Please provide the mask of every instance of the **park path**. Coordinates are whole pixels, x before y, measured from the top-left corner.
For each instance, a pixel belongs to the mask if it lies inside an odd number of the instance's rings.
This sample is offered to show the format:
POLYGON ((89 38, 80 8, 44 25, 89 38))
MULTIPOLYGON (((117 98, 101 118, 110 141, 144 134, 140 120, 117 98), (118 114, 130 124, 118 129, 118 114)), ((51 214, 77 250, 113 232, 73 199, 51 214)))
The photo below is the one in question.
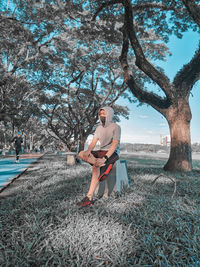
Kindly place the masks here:
POLYGON ((27 169, 33 163, 43 156, 43 154, 38 153, 35 153, 31 154, 24 154, 20 156, 20 160, 19 163, 15 163, 15 157, 8 157, 1 159, 0 160, 0 191, 14 179, 17 177, 27 169))

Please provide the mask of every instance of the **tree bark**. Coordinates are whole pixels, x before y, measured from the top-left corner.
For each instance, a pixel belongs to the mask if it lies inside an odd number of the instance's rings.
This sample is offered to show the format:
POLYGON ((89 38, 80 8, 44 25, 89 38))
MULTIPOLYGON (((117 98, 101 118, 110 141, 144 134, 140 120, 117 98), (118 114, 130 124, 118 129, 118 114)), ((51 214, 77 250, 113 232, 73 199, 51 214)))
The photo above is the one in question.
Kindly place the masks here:
POLYGON ((85 139, 86 138, 82 138, 80 141, 79 146, 79 151, 78 152, 82 151, 83 149, 84 151, 85 144, 87 138, 85 139))
POLYGON ((164 171, 182 171, 187 172, 192 170, 192 163, 191 148, 190 125, 191 117, 191 112, 188 101, 187 99, 180 99, 177 104, 172 106, 166 110, 166 118, 169 124, 170 129, 171 143, 169 159, 164 167, 164 171))

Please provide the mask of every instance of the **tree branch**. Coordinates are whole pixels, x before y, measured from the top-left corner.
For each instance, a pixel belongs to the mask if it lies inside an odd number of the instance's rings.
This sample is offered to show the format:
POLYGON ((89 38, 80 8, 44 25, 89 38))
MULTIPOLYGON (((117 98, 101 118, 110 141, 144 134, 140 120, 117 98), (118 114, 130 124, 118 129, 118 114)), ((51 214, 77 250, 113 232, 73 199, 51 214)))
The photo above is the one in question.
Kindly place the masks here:
POLYGON ((136 66, 140 69, 148 76, 157 84, 160 86, 160 87, 165 93, 168 98, 170 98, 171 94, 171 87, 170 82, 167 76, 157 70, 146 58, 144 54, 141 46, 137 38, 133 22, 132 6, 130 2, 130 0, 124 0, 125 14, 125 23, 124 27, 127 32, 131 45, 135 53, 136 59, 136 63, 135 61, 136 66))
POLYGON ((171 104, 170 100, 166 98, 167 99, 164 99, 157 95, 152 92, 148 92, 144 90, 138 85, 133 76, 130 76, 127 82, 129 88, 135 97, 141 102, 149 104, 151 106, 162 114, 165 115, 166 110, 171 104))
POLYGON ((76 82, 79 78, 82 78, 85 71, 81 71, 78 75, 71 80, 66 86, 69 87, 71 84, 72 83, 76 82))
POLYGON ((200 4, 195 4, 193 1, 189 0, 182 0, 183 3, 188 11, 190 15, 198 26, 200 27, 200 4))
POLYGON ((178 9, 174 7, 173 3, 169 6, 165 5, 161 3, 159 3, 153 2, 155 3, 148 2, 150 3, 146 2, 148 3, 141 3, 134 5, 133 4, 133 9, 134 11, 138 11, 146 9, 157 9, 165 11, 165 10, 168 11, 172 10, 178 12, 178 11, 182 11, 182 9, 178 9))
POLYGON ((145 91, 141 88, 139 86, 131 75, 129 71, 129 67, 127 58, 129 46, 129 38, 126 29, 125 25, 122 30, 123 34, 123 44, 121 54, 119 58, 122 68, 124 72, 124 81, 128 84, 129 88, 135 97, 139 99, 140 102, 146 103, 150 105, 163 114, 165 109, 170 105, 170 101, 169 100, 165 100, 158 96, 152 93, 145 91))
MULTIPOLYGON (((140 3, 132 6, 132 9, 135 11, 139 11, 145 9, 157 9, 165 11, 170 10, 177 11, 175 12, 182 11, 182 9, 178 9, 173 6, 175 5, 172 4, 169 6, 159 3, 154 2, 156 3, 146 2, 148 3, 140 3)), ((103 3, 96 11, 93 17, 92 16, 92 21, 95 21, 99 13, 106 7, 116 4, 122 4, 123 2, 123 0, 111 0, 113 1, 108 1, 103 3)))
POLYGON ((200 79, 200 44, 199 42, 199 47, 191 61, 187 64, 183 66, 183 67, 176 75, 173 82, 174 86, 177 88, 180 93, 181 94, 186 96, 192 88, 196 81, 200 79), (184 88, 185 90, 182 89, 184 88))
POLYGON ((98 16, 98 15, 104 8, 112 5, 121 3, 122 5, 122 0, 112 0, 110 1, 104 2, 97 10, 93 16, 92 19, 92 21, 95 21, 97 16, 98 16))
POLYGON ((123 41, 121 54, 119 58, 119 60, 121 64, 121 66, 124 72, 124 81, 127 82, 130 76, 129 70, 129 66, 128 63, 127 58, 129 47, 129 41, 127 31, 126 32, 125 27, 122 28, 123 36, 123 41))

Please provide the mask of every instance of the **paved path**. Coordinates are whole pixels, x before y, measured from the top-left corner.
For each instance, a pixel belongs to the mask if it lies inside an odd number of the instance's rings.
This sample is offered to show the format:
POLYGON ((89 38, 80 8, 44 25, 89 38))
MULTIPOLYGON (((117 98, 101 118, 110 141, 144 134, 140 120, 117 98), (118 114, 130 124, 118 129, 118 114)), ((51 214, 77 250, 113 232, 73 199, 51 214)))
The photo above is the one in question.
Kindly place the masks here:
POLYGON ((15 163, 15 157, 12 157, 0 159, 0 189, 10 182, 10 181, 21 173, 29 167, 31 163, 32 163, 38 160, 42 155, 43 154, 36 153, 38 154, 27 154, 21 155, 19 163, 15 163))

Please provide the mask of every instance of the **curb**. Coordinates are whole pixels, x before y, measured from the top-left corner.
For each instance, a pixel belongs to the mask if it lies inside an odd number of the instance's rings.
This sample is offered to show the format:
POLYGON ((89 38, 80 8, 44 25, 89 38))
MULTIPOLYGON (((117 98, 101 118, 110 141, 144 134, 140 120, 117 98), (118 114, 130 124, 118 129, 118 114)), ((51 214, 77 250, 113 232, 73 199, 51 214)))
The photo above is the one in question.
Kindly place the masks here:
POLYGON ((11 184, 23 174, 33 165, 37 163, 38 163, 38 161, 47 153, 45 153, 39 157, 33 162, 29 164, 27 168, 17 175, 10 180, 6 183, 4 184, 2 188, 0 188, 0 195, 7 187, 11 186, 9 185, 11 184))

